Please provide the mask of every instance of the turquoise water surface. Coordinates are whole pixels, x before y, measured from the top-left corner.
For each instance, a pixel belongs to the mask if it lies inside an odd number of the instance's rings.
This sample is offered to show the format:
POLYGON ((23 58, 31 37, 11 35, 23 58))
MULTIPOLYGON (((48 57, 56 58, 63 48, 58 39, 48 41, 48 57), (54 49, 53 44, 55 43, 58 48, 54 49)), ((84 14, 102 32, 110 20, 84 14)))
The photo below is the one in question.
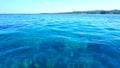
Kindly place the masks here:
POLYGON ((120 68, 120 15, 110 15, 104 14, 106 15, 88 14, 38 14, 1 14, 0 17, 0 68, 120 68))

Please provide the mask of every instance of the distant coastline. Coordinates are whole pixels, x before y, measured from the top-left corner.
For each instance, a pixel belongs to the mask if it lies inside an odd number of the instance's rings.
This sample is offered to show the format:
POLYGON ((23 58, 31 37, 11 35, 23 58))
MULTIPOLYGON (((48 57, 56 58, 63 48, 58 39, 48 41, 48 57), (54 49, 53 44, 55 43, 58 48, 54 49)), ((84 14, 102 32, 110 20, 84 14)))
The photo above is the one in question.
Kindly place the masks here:
MULTIPOLYGON (((54 14, 120 14, 120 10, 92 10, 88 11, 77 11, 69 12, 65 12, 53 13, 54 14)), ((47 14, 52 14, 50 13, 44 13, 47 14)))

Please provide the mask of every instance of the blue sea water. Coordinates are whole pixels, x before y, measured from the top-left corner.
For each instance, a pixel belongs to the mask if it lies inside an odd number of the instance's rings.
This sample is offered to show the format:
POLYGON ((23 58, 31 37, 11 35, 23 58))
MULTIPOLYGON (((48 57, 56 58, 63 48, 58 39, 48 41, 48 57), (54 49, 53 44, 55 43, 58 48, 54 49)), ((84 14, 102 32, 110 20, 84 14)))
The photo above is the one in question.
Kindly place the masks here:
POLYGON ((106 15, 94 14, 45 14, 1 14, 0 17, 0 68, 120 68, 120 15, 104 14, 106 15))

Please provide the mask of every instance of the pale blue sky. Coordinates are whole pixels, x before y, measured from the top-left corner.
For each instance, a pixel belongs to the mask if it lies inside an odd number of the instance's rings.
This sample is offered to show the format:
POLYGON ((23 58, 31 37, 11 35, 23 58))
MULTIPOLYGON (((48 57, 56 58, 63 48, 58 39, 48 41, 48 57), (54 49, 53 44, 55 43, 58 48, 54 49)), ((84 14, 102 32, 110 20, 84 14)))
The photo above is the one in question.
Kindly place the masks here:
POLYGON ((116 9, 120 9, 120 0, 0 0, 0 13, 44 13, 59 12, 63 12, 74 11, 89 10, 107 10, 116 9))

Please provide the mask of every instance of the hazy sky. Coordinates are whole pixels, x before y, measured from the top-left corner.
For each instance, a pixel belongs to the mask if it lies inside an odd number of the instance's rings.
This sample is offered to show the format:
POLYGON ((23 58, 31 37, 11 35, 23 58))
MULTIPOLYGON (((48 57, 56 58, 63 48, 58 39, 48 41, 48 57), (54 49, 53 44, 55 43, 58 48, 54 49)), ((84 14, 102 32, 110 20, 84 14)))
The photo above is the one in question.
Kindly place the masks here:
POLYGON ((118 9, 120 9, 120 0, 0 0, 0 13, 43 13, 50 12, 48 13, 55 12, 61 12, 74 11, 89 10, 103 10, 101 9, 105 10, 118 9))

